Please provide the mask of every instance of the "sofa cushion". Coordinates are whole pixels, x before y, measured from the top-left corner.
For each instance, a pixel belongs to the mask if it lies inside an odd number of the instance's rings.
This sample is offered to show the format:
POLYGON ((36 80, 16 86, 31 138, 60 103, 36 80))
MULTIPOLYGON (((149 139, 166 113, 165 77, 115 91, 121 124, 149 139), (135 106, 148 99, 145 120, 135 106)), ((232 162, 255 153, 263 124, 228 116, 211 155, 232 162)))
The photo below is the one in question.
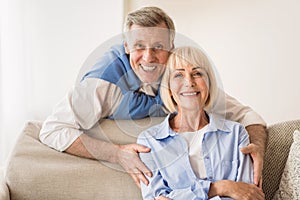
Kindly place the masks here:
POLYGON ((294 141, 291 146, 288 158, 282 175, 280 184, 279 189, 276 193, 274 197, 274 200, 284 200, 288 199, 291 200, 295 200, 299 199, 300 195, 300 153, 299 155, 300 149, 300 133, 297 129, 294 133, 294 141))
MULTIPOLYGON (((122 171, 115 169, 121 169, 116 165, 107 165, 106 163, 74 156, 51 149, 40 142, 38 136, 41 126, 41 122, 28 122, 25 127, 17 142, 7 166, 6 181, 10 191, 11 200, 16 200, 29 199, 31 200, 52 199, 129 199, 134 200, 141 199, 140 191, 133 181, 131 177, 122 171)), ((113 142, 120 143, 136 143, 136 136, 141 130, 158 123, 163 119, 158 118, 153 120, 148 119, 138 120, 134 122, 124 121, 117 122, 110 120, 104 120, 100 126, 96 126, 88 133, 97 137, 101 137, 113 142)))
POLYGON ((279 187, 280 181, 286 161, 287 160, 290 148, 293 141, 293 134, 295 129, 300 129, 300 120, 294 120, 274 124, 268 126, 269 139, 268 140, 267 149, 265 155, 263 174, 263 190, 265 193, 265 199, 268 200, 272 199, 275 193, 279 187))

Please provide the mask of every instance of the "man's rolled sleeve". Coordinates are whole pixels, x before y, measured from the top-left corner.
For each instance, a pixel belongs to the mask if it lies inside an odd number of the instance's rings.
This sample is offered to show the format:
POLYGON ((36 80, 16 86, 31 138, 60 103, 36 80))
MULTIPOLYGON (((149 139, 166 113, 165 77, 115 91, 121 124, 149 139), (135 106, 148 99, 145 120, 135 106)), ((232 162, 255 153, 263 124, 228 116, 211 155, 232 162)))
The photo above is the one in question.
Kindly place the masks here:
POLYGON ((258 124, 261 125, 266 126, 266 123, 261 116, 249 107, 243 105, 235 99, 227 94, 225 95, 226 103, 226 118, 230 120, 238 122, 242 124, 246 127, 246 126, 258 124))
POLYGON ((100 79, 88 78, 82 82, 71 90, 63 99, 60 103, 56 105, 52 113, 44 122, 41 129, 39 137, 41 142, 59 151, 65 151, 84 131, 93 127, 99 120, 112 114, 118 106, 123 96, 119 88, 108 82, 100 79))

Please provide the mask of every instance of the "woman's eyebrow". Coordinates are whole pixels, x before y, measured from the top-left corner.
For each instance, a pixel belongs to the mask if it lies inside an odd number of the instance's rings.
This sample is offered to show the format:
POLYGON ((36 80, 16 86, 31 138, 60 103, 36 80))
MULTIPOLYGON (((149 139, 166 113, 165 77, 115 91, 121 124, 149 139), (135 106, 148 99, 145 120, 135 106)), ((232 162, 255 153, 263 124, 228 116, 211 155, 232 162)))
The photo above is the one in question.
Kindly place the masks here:
POLYGON ((205 68, 198 66, 191 69, 193 70, 202 69, 203 70, 205 68))
POLYGON ((183 68, 177 68, 173 71, 185 71, 185 69, 183 68))

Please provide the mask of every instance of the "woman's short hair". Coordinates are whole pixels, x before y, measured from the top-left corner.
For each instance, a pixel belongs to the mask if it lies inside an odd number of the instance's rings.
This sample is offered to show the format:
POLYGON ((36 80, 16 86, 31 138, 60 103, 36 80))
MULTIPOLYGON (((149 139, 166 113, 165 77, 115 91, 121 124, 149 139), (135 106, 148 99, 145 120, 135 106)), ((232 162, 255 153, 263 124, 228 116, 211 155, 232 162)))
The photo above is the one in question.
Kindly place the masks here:
POLYGON ((143 7, 139 9, 134 11, 133 11, 128 14, 127 15, 124 24, 124 33, 128 32, 133 24, 145 27, 154 27, 161 24, 163 21, 169 30, 170 34, 170 41, 173 43, 175 36, 175 26, 173 20, 161 9, 157 7, 143 7))
POLYGON ((199 66, 205 70, 208 76, 209 84, 209 95, 204 108, 206 111, 210 111, 213 107, 215 103, 218 93, 218 87, 214 70, 211 63, 208 58, 203 51, 198 48, 188 46, 190 47, 183 47, 175 48, 170 55, 167 63, 165 72, 162 78, 160 89, 160 94, 166 108, 171 112, 177 112, 177 105, 172 96, 169 83, 170 77, 171 72, 178 66, 186 66, 190 65, 195 66, 199 66))

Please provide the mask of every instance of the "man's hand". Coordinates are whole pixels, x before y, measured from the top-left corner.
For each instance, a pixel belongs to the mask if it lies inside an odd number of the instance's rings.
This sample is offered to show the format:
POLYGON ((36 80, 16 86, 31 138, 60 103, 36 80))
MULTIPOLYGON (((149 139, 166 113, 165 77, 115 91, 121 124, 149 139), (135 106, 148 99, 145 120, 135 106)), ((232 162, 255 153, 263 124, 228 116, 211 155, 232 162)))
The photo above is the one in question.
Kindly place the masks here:
POLYGON ((156 197, 155 200, 170 200, 170 199, 164 196, 158 196, 160 197, 156 197))
POLYGON ((258 146, 252 143, 245 147, 241 148, 241 152, 245 154, 250 154, 253 160, 254 168, 254 184, 262 188, 262 178, 263 162, 264 156, 261 152, 258 146))
POLYGON ((117 163, 121 165, 126 172, 130 174, 130 175, 134 180, 138 187, 140 187, 140 181, 147 185, 148 185, 149 181, 145 176, 151 177, 152 175, 151 171, 148 169, 140 159, 138 155, 139 152, 144 153, 148 153, 151 149, 147 147, 138 144, 118 145, 113 144, 109 142, 107 142, 93 138, 83 133, 65 152, 70 154, 92 159, 99 160, 107 161, 113 163, 117 163))
POLYGON ((248 132, 251 144, 250 144, 246 147, 241 148, 241 152, 246 154, 250 154, 253 160, 254 168, 254 183, 261 188, 262 188, 262 173, 263 167, 264 155, 267 143, 268 135, 268 134, 265 127, 261 125, 250 125, 246 127, 246 128, 248 132))
POLYGON ((130 144, 126 145, 118 145, 118 149, 116 157, 116 162, 122 166, 127 173, 131 176, 138 187, 140 188, 140 181, 141 181, 146 185, 150 184, 149 183, 148 179, 144 176, 146 175, 149 177, 153 176, 152 175, 151 171, 148 169, 140 159, 138 155, 139 151, 141 153, 147 153, 151 151, 151 149, 147 147, 137 144, 130 144))

